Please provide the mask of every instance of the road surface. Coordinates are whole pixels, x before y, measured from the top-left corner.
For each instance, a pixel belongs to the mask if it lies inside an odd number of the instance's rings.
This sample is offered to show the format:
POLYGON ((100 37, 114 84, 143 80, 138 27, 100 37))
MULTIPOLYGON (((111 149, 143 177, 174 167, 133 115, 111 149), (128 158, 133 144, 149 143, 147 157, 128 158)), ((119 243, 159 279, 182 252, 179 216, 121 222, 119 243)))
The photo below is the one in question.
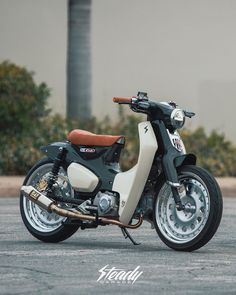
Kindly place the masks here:
POLYGON ((140 229, 132 231, 134 238, 142 244, 134 247, 129 241, 124 239, 119 229, 114 226, 110 226, 78 232, 65 242, 58 244, 46 244, 36 240, 28 233, 21 220, 17 198, 12 199, 0 199, 0 294, 41 294, 45 295, 58 294, 79 294, 143 294, 176 294, 236 294, 236 199, 230 198, 224 198, 224 210, 222 222, 217 233, 210 243, 201 249, 192 253, 179 253, 167 248, 158 238, 155 231, 150 228, 149 224, 145 223, 140 229), (143 272, 133 284, 126 281, 122 283, 105 283, 97 282, 100 275, 99 270, 106 265, 108 269, 113 267, 122 269, 127 272, 140 266, 139 271, 143 272))

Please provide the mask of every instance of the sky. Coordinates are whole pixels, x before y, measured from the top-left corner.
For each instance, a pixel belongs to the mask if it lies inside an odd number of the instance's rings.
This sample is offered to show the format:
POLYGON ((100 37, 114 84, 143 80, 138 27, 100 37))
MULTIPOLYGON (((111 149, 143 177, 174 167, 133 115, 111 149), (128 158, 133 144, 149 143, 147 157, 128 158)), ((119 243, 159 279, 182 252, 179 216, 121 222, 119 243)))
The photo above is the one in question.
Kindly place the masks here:
MULTIPOLYGON (((187 123, 190 128, 202 125, 208 130, 215 129, 226 134, 228 138, 236 142, 235 122, 236 94, 236 1, 232 0, 128 0, 93 0, 92 5, 91 29, 92 61, 92 106, 93 114, 102 119, 107 114, 116 118, 117 108, 111 101, 113 96, 131 96, 136 94, 138 90, 147 90, 150 98, 159 101, 174 100, 182 107, 196 112, 196 117, 187 123)), ((36 73, 35 78, 37 82, 45 81, 51 89, 52 93, 50 104, 54 111, 65 114, 66 104, 66 61, 67 39, 67 0, 0 0, 0 61, 8 59, 17 64, 25 66, 36 73)))

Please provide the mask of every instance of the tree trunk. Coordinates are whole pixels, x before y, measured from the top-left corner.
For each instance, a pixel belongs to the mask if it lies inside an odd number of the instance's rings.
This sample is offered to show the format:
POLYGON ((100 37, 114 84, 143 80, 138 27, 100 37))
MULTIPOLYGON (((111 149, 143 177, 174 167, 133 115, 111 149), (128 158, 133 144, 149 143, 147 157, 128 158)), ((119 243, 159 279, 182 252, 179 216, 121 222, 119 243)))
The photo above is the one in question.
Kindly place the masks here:
POLYGON ((90 22, 91 0, 68 0, 68 38, 67 61, 67 117, 71 119, 78 119, 83 122, 91 117, 91 77, 90 54, 90 22))

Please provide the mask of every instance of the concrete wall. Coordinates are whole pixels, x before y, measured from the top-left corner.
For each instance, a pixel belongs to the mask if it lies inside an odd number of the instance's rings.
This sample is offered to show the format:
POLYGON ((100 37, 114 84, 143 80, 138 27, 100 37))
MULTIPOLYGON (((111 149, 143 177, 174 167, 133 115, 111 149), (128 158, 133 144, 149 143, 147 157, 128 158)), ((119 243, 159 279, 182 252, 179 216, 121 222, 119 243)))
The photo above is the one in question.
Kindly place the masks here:
POLYGON ((50 105, 55 111, 65 113, 65 106, 66 86, 65 81, 67 38, 67 1, 63 0, 0 0, 0 62, 7 59, 19 65, 25 66, 30 70, 35 72, 35 78, 37 82, 45 81, 51 89, 52 97, 50 105))
POLYGON ((209 130, 215 128, 225 132, 228 136, 236 141, 235 123, 236 91, 236 1, 230 0, 202 0, 198 1, 186 0, 164 0, 160 1, 152 0, 130 0, 126 1, 108 0, 93 1, 93 32, 92 36, 93 52, 93 94, 96 113, 102 116, 106 111, 102 105, 114 95, 132 95, 139 89, 147 90, 152 98, 161 99, 173 98, 182 106, 196 111, 197 115, 192 121, 195 126, 199 124, 204 125, 209 130))
MULTIPOLYGON (((149 92, 150 97, 160 100, 175 99, 179 105, 196 112, 197 116, 192 121, 191 126, 203 125, 210 130, 215 128, 225 132, 229 138, 236 142, 235 122, 236 92, 236 0, 93 0, 92 9, 92 74, 93 114, 101 118, 109 112, 114 118, 116 111, 116 106, 111 102, 111 98, 115 95, 131 96, 139 90, 145 90, 149 92)), ((52 97, 50 104, 56 112, 65 113, 65 86, 67 23, 67 0, 43 0, 39 1, 25 0, 0 0, 0 60, 9 59, 19 64, 24 65, 36 72, 36 81, 46 81, 52 89, 52 97)))

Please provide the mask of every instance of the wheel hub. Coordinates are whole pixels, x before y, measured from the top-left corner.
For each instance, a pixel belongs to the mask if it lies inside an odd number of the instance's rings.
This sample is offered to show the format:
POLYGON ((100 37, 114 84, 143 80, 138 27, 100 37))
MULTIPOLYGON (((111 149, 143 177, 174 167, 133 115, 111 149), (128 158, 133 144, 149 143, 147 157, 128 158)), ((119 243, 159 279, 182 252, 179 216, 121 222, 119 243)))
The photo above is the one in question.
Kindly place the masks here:
POLYGON ((180 221, 181 220, 183 222, 189 221, 194 215, 196 212, 196 205, 194 199, 190 196, 185 196, 181 198, 181 201, 184 206, 184 210, 181 210, 181 211, 174 209, 176 210, 176 214, 180 221))

